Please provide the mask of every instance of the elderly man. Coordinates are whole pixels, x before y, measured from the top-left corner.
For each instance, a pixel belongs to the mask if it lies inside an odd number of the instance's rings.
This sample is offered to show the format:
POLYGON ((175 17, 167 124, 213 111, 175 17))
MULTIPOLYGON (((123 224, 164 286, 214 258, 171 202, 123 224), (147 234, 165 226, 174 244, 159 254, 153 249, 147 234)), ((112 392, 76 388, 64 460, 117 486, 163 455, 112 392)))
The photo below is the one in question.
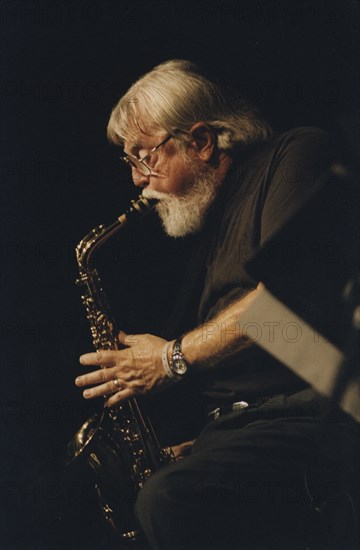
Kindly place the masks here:
MULTIPOLYGON (((152 476, 140 492, 135 515, 151 549, 265 548, 294 548, 307 524, 307 512, 310 499, 305 490, 304 473, 337 461, 341 435, 334 429, 342 415, 331 402, 319 396, 280 362, 256 344, 254 335, 243 327, 242 320, 263 287, 261 279, 256 281, 246 270, 246 262, 282 229, 303 206, 323 179, 334 159, 327 134, 316 128, 299 128, 274 137, 270 128, 248 104, 228 102, 217 86, 201 75, 190 62, 176 60, 163 63, 138 80, 121 99, 112 112, 108 127, 109 140, 123 147, 125 161, 131 169, 133 181, 145 197, 159 199, 156 207, 165 231, 174 238, 197 233, 207 254, 200 269, 196 270, 200 291, 193 293, 191 307, 197 311, 197 326, 190 325, 172 341, 148 334, 135 335, 119 334, 123 349, 84 354, 80 359, 82 365, 97 367, 93 372, 79 376, 76 381, 86 399, 107 395, 106 406, 112 406, 134 396, 166 389, 193 376, 201 386, 205 420, 203 429, 196 439, 176 449, 178 456, 187 455, 152 476), (292 543, 283 535, 294 532, 292 543)), ((321 304, 308 304, 320 315, 321 304)))

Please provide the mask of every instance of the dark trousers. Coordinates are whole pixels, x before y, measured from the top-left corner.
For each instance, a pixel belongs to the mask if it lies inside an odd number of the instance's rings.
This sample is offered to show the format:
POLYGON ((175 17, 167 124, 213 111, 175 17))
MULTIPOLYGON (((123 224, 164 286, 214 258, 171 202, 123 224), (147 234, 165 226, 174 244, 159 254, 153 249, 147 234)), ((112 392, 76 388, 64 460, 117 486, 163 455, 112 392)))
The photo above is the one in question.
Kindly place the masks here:
POLYGON ((258 407, 230 413, 210 422, 200 434, 189 456, 159 471, 148 480, 141 491, 136 506, 136 514, 141 528, 152 550, 191 550, 290 549, 306 548, 312 527, 311 516, 314 506, 335 497, 349 481, 342 478, 351 475, 353 446, 349 440, 352 436, 354 426, 334 405, 311 390, 306 390, 291 397, 277 396, 258 407))

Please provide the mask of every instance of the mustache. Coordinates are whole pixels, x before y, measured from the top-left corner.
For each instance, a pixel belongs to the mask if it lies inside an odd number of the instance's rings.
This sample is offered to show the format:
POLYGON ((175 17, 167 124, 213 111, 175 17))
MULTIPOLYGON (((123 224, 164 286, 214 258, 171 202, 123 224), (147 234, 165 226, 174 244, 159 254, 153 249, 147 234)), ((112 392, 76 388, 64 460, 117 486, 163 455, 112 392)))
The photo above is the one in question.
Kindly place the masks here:
POLYGON ((142 192, 142 196, 149 199, 167 200, 177 198, 172 194, 153 190, 149 190, 145 189, 142 192))

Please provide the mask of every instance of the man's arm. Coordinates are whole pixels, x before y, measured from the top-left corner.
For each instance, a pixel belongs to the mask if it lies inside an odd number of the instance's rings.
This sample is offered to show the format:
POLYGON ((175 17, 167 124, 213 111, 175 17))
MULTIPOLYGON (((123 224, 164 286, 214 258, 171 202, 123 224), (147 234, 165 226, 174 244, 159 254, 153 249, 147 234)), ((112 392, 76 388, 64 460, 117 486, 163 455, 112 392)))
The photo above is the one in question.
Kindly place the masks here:
MULTIPOLYGON (((107 396, 106 405, 110 406, 135 396, 161 390, 174 383, 167 375, 164 370, 162 360, 162 353, 166 340, 150 334, 134 335, 127 335, 120 333, 119 340, 126 348, 119 350, 103 351, 85 354, 80 357, 80 364, 88 366, 96 366, 102 368, 78 377, 75 382, 78 387, 93 386, 83 392, 84 397, 88 399, 107 396)), ((252 290, 244 297, 234 302, 219 314, 210 322, 186 334, 183 339, 183 353, 195 371, 212 368, 220 364, 223 359, 232 355, 251 345, 251 340, 242 334, 241 327, 241 317, 248 309, 260 290, 260 286, 256 289, 252 290)))
POLYGON ((241 321, 242 317, 248 310, 253 301, 259 293, 262 285, 260 283, 257 288, 247 293, 245 296, 229 305, 213 319, 185 335, 182 340, 182 351, 194 370, 199 370, 214 367, 226 358, 232 356, 253 343, 249 338, 247 334, 243 334, 241 321))

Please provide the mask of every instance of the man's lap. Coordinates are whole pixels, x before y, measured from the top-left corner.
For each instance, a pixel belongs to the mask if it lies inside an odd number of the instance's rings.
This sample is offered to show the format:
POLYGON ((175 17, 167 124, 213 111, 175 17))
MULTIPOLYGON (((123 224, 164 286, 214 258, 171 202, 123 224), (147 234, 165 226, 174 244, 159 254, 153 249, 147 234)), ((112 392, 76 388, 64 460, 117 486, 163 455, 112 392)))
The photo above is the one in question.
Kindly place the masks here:
POLYGON ((202 533, 206 532, 207 541, 204 548, 213 542, 215 548, 231 548, 231 541, 237 540, 237 534, 241 533, 246 540, 254 536, 259 541, 266 540, 280 527, 277 523, 281 517, 281 523, 301 530, 308 514, 311 496, 306 485, 307 476, 322 472, 322 483, 326 485, 328 476, 333 481, 343 435, 336 408, 317 395, 310 392, 291 398, 277 397, 257 408, 233 412, 209 423, 200 434, 189 456, 159 471, 145 485, 140 494, 137 509, 140 522, 151 541, 151 535, 165 541, 157 548, 168 548, 170 533, 178 543, 172 548, 186 548, 190 541, 201 540, 202 533))

